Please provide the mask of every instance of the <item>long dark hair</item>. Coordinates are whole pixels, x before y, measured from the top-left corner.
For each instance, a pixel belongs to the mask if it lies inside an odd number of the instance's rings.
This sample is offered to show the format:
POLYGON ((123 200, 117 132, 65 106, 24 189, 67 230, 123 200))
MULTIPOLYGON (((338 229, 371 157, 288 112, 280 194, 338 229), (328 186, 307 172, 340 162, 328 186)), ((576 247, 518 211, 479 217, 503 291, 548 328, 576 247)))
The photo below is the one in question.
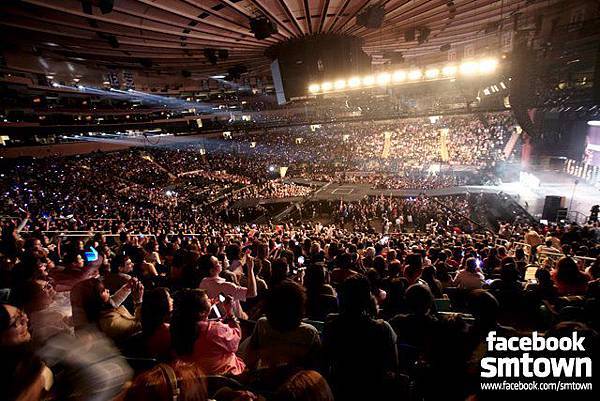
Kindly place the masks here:
POLYGON ((144 298, 141 309, 141 322, 143 333, 148 336, 152 335, 162 324, 167 322, 170 320, 169 299, 169 293, 167 288, 160 287, 146 292, 144 298))
POLYGON ((101 295, 105 288, 101 280, 97 278, 91 278, 81 283, 78 289, 79 291, 80 302, 86 317, 89 322, 97 322, 104 311, 113 308, 109 301, 106 303, 102 300, 101 295))
POLYGON ((194 344, 199 336, 199 329, 198 324, 201 319, 201 315, 208 312, 206 309, 206 303, 202 300, 206 295, 205 291, 198 289, 182 289, 175 295, 175 305, 171 320, 170 330, 173 344, 175 351, 178 355, 188 355, 193 352, 194 344))

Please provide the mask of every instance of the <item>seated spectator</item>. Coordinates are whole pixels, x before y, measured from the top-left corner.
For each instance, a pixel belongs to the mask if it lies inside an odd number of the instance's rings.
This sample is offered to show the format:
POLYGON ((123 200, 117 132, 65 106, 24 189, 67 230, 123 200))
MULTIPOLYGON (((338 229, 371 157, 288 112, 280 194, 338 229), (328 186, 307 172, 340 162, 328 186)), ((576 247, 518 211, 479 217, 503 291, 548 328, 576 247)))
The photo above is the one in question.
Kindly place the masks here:
POLYGON ((130 274, 133 270, 134 265, 130 257, 123 255, 117 255, 111 262, 111 270, 103 278, 103 282, 106 288, 112 293, 117 291, 131 280, 131 276, 130 274))
POLYGON ((303 370, 290 377, 285 383, 278 388, 274 396, 274 401, 333 401, 334 399, 332 392, 326 380, 318 372, 311 370, 303 370))
POLYGON ((325 356, 328 363, 328 380, 332 387, 336 401, 363 399, 386 399, 389 380, 394 379, 398 366, 398 360, 396 346, 396 336, 390 325, 382 320, 377 320, 372 317, 373 303, 368 280, 364 276, 356 275, 345 280, 339 289, 340 305, 340 314, 332 317, 326 322, 323 337, 323 343, 325 356), (360 386, 349 386, 348 383, 360 383, 360 386))
POLYGON ((151 290, 145 291, 144 299, 141 310, 141 319, 142 335, 144 343, 144 356, 154 358, 161 360, 167 360, 171 355, 170 319, 173 308, 173 301, 167 288, 157 288, 151 290))
POLYGON ((202 372, 199 367, 191 363, 177 361, 171 365, 169 364, 161 364, 139 375, 135 378, 123 397, 123 401, 171 401, 175 400, 180 401, 208 401, 206 384, 202 372))
POLYGON ((49 388, 45 380, 49 376, 44 373, 47 369, 38 356, 36 356, 30 344, 31 335, 28 329, 28 317, 23 311, 11 305, 0 305, 0 356, 0 386, 2 393, 2 398, 10 401, 33 400, 41 400, 43 392, 49 388))
POLYGON ((453 281, 454 286, 459 288, 468 290, 481 288, 484 282, 484 275, 480 270, 477 264, 477 260, 474 258, 470 258, 466 260, 466 265, 464 269, 460 270, 453 281))
POLYGON ((266 309, 266 316, 258 320, 253 332, 249 338, 245 352, 245 359, 250 369, 273 368, 284 366, 292 366, 308 368, 317 366, 321 343, 318 331, 311 325, 301 322, 304 316, 306 297, 303 287, 291 281, 285 281, 271 290, 267 298, 266 309))
POLYGON ((405 345, 411 346, 423 351, 431 338, 436 329, 437 320, 431 313, 434 298, 429 288, 415 283, 406 290, 406 301, 407 313, 397 315, 389 321, 397 336, 398 346, 405 345))
POLYGON ((206 375, 240 375, 244 370, 245 364, 236 354, 240 342, 241 332, 239 324, 232 312, 232 298, 224 303, 227 315, 223 321, 214 321, 208 319, 212 304, 205 291, 198 289, 182 289, 176 299, 170 327, 172 343, 178 359, 196 364, 206 375))
POLYGON ((443 298, 442 288, 442 284, 436 277, 436 269, 433 265, 429 265, 424 268, 421 275, 421 279, 426 282, 429 287, 434 298, 443 298))
POLYGON ((143 297, 144 289, 142 284, 135 280, 131 281, 119 290, 115 295, 125 294, 121 298, 121 302, 116 302, 111 298, 109 290, 105 288, 103 282, 96 278, 92 278, 82 282, 78 289, 77 305, 73 305, 75 317, 75 307, 80 305, 84 316, 87 322, 93 324, 97 325, 98 329, 110 338, 117 342, 126 340, 132 335, 141 330, 141 308, 143 297), (130 291, 132 295, 135 308, 135 315, 132 315, 125 307, 121 305, 122 301, 129 295, 130 291))
POLYGON ((558 293, 561 296, 576 295, 583 295, 586 293, 590 277, 579 269, 574 259, 565 255, 556 263, 556 269, 552 271, 552 277, 557 287, 558 293))
POLYGON ((243 310, 240 302, 244 301, 257 295, 257 285, 254 271, 253 258, 247 255, 248 272, 247 276, 248 280, 248 287, 243 287, 234 283, 228 282, 223 278, 219 276, 222 271, 222 267, 220 261, 214 256, 205 255, 201 257, 200 263, 206 266, 208 273, 208 277, 205 277, 200 283, 199 288, 205 290, 210 299, 217 299, 220 293, 233 298, 233 309, 235 317, 246 319, 247 315, 243 310))
POLYGON ((306 305, 307 317, 312 320, 320 321, 324 321, 326 316, 330 313, 337 312, 338 307, 335 290, 328 284, 326 284, 326 275, 324 267, 320 265, 312 265, 307 267, 303 281, 306 292, 307 300, 306 305))

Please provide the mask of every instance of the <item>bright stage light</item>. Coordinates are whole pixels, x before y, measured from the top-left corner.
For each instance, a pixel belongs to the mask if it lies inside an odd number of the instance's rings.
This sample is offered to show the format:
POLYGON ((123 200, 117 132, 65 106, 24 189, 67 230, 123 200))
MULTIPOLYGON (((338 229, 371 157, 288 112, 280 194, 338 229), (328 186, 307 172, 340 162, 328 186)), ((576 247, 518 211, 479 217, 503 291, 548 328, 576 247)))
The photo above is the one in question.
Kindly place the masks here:
POLYGON ((354 88, 360 86, 360 83, 361 81, 359 77, 353 77, 348 80, 348 86, 354 88))
POLYGON ((366 75, 363 79, 363 83, 365 86, 369 86, 374 84, 375 82, 375 78, 371 75, 367 76, 366 75))
POLYGON ((439 70, 435 68, 434 68, 426 71, 425 74, 426 78, 431 79, 437 78, 439 74, 439 70))
POLYGON ((321 86, 322 90, 324 91, 328 91, 332 89, 333 88, 333 84, 330 82, 323 82, 321 86))
POLYGON ((483 74, 486 74, 491 73, 495 71, 498 63, 497 60, 493 59, 484 59, 479 62, 479 72, 483 74))
POLYGON ((390 82, 391 78, 390 74, 388 73, 382 73, 378 75, 377 80, 378 84, 382 86, 384 86, 388 84, 390 82))
POLYGON ((309 92, 314 93, 315 93, 319 92, 320 88, 320 85, 316 84, 310 84, 308 88, 309 92))
POLYGON ((335 80, 334 87, 337 91, 338 90, 344 89, 346 86, 346 81, 344 80, 337 80, 336 82, 335 80))
POLYGON ((476 73, 479 67, 477 63, 475 62, 466 62, 462 64, 461 63, 460 70, 461 74, 468 75, 472 75, 476 73))
POLYGON ((409 80, 410 80, 414 81, 419 79, 422 77, 422 73, 421 70, 414 70, 410 72, 409 72, 408 76, 409 80))
POLYGON ((600 126, 600 121, 596 120, 592 120, 587 122, 587 124, 590 126, 600 126))
POLYGON ((447 65, 449 66, 445 66, 442 70, 442 74, 447 77, 452 77, 456 75, 457 71, 457 67, 453 65, 447 65))
POLYGON ((404 72, 405 71, 399 70, 395 72, 394 73, 392 78, 394 82, 401 82, 405 80, 406 78, 406 73, 404 72))

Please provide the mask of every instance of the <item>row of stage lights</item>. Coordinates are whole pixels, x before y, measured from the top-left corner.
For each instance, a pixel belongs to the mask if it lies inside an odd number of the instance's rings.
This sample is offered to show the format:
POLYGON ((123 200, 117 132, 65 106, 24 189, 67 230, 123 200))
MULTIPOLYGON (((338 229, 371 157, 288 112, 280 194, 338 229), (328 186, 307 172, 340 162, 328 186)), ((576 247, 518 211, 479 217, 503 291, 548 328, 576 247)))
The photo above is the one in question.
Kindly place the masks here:
POLYGON ((342 79, 310 84, 308 88, 309 93, 314 94, 327 93, 339 91, 370 88, 379 86, 382 87, 409 82, 413 82, 428 81, 440 79, 452 79, 458 76, 469 76, 486 75, 494 72, 498 66, 498 62, 496 59, 488 58, 477 61, 470 61, 457 65, 452 64, 440 68, 429 68, 425 70, 420 69, 404 70, 399 70, 392 73, 385 72, 375 75, 369 75, 362 77, 357 76, 347 79, 342 79))

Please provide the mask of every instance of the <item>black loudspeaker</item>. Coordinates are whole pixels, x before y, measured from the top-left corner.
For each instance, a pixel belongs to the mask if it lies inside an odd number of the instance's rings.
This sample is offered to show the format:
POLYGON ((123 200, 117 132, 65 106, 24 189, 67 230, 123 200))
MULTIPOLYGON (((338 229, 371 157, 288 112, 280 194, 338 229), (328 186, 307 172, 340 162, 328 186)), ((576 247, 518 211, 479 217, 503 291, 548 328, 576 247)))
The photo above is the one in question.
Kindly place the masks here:
POLYGON ((112 48, 119 48, 120 45, 118 40, 116 36, 112 35, 107 36, 107 40, 109 44, 112 48))
POLYGON ((147 68, 151 68, 153 64, 152 60, 147 58, 141 58, 143 59, 139 59, 139 63, 144 67, 147 68))
POLYGON ((406 42, 411 42, 415 40, 415 29, 413 28, 411 29, 409 29, 404 32, 404 38, 406 42))
POLYGON ((373 5, 366 8, 364 12, 356 16, 357 25, 362 26, 368 28, 376 29, 382 26, 385 14, 385 10, 383 5, 373 5))
MULTIPOLYGON (((114 4, 114 0, 91 0, 91 4, 98 7, 103 14, 105 14, 110 13, 113 9, 114 4)), ((88 1, 84 1, 84 3, 86 2, 88 1)))
POLYGON ((542 215, 542 219, 554 222, 556 221, 559 209, 564 208, 565 198, 560 196, 546 196, 545 199, 542 215))
POLYGON ((224 61, 228 59, 229 55, 229 53, 227 49, 218 49, 218 56, 221 61, 224 61))
POLYGON ((428 41, 431 30, 427 27, 419 27, 418 30, 418 43, 421 44, 422 44, 428 41))
POLYGON ((251 31, 254 35, 256 39, 261 40, 265 39, 278 32, 277 26, 271 21, 265 17, 259 17, 257 18, 252 18, 250 21, 250 25, 251 31))
POLYGON ((191 71, 187 70, 182 70, 182 76, 186 78, 190 78, 192 75, 191 71))
POLYGON ((205 57, 212 65, 216 65, 217 63, 217 53, 215 49, 210 48, 206 48, 202 50, 205 57))
POLYGON ((449 44, 445 44, 441 46, 440 49, 441 52, 448 51, 451 49, 451 45, 449 44))

